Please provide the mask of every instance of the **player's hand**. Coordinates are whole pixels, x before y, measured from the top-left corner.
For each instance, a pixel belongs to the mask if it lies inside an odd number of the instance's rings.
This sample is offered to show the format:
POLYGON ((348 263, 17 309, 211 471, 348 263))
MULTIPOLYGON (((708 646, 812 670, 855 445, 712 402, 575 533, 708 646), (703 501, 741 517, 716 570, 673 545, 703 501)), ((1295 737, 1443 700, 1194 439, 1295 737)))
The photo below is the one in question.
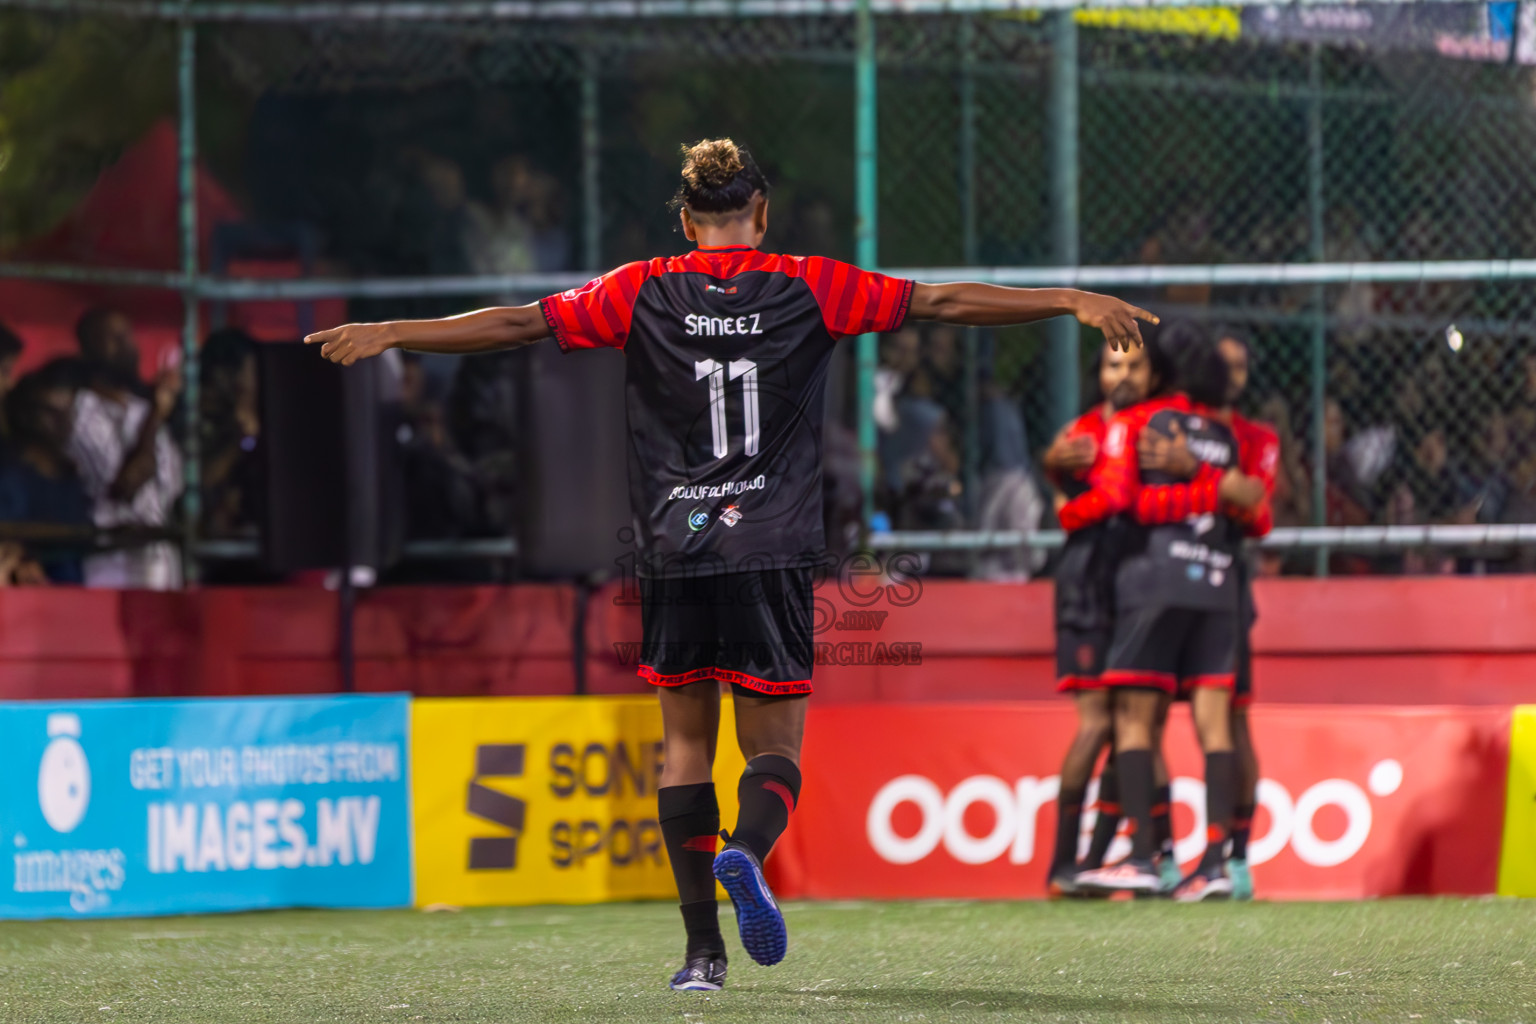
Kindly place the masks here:
POLYGON ((308 335, 304 338, 305 344, 321 344, 321 355, 333 363, 349 366, 360 360, 376 356, 394 347, 396 343, 392 326, 387 323, 370 324, 349 324, 308 335))
POLYGON ((175 367, 167 367, 158 373, 153 386, 153 415, 162 421, 170 417, 183 386, 183 379, 180 369, 175 367))
POLYGON ((1138 320, 1154 324, 1159 323, 1159 318, 1151 312, 1110 296, 1086 292, 1080 292, 1075 316, 1083 324, 1100 330, 1113 351, 1127 351, 1142 344, 1138 320))
POLYGON ((1218 499, 1246 511, 1256 508, 1264 499, 1265 491, 1262 481, 1255 477, 1246 476, 1236 468, 1230 468, 1223 476, 1218 486, 1218 499))
POLYGON ((1097 459, 1098 453, 1098 443, 1092 436, 1086 435, 1067 436, 1059 433, 1043 457, 1044 464, 1048 470, 1067 473, 1079 473, 1091 469, 1097 459))
POLYGON ((1138 463, 1142 472, 1156 471, 1166 473, 1178 479, 1188 479, 1194 476, 1199 466, 1198 460, 1190 453, 1187 436, 1181 425, 1176 421, 1171 424, 1171 433, 1166 435, 1150 427, 1141 431, 1138 440, 1138 463))

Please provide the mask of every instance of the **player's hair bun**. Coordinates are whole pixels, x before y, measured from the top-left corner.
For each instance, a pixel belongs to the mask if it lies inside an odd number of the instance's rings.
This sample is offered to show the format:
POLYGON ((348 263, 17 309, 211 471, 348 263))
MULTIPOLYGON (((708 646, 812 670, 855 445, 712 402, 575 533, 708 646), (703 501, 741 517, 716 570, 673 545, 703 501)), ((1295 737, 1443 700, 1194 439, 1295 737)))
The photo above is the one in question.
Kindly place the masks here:
POLYGON ((703 140, 684 149, 683 176, 685 183, 694 188, 720 188, 728 184, 744 168, 741 151, 734 141, 728 138, 703 140))
POLYGON ((673 202, 676 207, 686 206, 700 213, 723 213, 744 209, 757 191, 767 195, 770 185, 746 148, 739 146, 730 138, 704 139, 682 148, 683 161, 681 186, 673 202))

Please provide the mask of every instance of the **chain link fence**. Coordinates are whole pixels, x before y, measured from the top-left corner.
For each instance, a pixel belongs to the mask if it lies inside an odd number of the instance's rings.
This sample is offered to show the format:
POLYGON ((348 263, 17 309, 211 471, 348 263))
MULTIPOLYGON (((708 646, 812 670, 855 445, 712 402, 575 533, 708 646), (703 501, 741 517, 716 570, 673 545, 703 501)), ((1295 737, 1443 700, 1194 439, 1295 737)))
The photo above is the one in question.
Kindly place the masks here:
MULTIPOLYGON (((1256 360, 1245 409, 1279 427, 1285 446, 1278 522, 1293 526, 1536 523, 1536 351, 1530 266, 1456 262, 1536 260, 1536 4, 1463 3, 1034 9, 1030 3, 872 4, 874 95, 855 89, 861 26, 856 4, 228 4, 13 3, 0 3, 0 205, 5 319, 41 354, 65 352, 77 313, 102 301, 129 311, 147 351, 226 325, 276 339, 346 319, 439 315, 479 302, 525 301, 622 261, 687 248, 665 203, 675 185, 679 143, 724 133, 750 144, 775 184, 770 245, 787 251, 855 259, 860 227, 875 231, 879 264, 932 280, 970 276, 958 268, 1013 268, 1017 283, 1049 283, 1048 267, 1148 268, 1136 283, 1083 277, 1158 310, 1252 339, 1256 360), (196 125, 198 278, 183 276, 184 207, 157 163, 176 156, 178 118, 196 125), (879 133, 873 163, 861 169, 854 143, 859 118, 872 116, 879 133), (1296 282, 1273 265, 1328 264, 1320 281, 1296 282), (860 181, 876 189, 875 223, 857 223, 860 181), (185 326, 181 294, 203 299, 195 329, 185 326), (188 32, 195 66, 177 61, 188 32), (179 70, 196 86, 178 97, 179 70)), ((861 374, 851 345, 834 372, 832 404, 850 444, 859 414, 880 414, 883 394, 907 415, 879 423, 868 527, 1029 532, 1046 501, 1033 461, 1065 414, 1087 400, 1096 339, 1046 326, 989 332, 926 328, 884 340, 861 374)), ((458 366, 430 361, 418 369, 428 419, 450 420, 458 366)), ((1418 564, 1400 553, 1334 557, 1334 567, 1393 569, 1418 564)), ((1318 566, 1312 554, 1290 556, 1297 570, 1318 566)))

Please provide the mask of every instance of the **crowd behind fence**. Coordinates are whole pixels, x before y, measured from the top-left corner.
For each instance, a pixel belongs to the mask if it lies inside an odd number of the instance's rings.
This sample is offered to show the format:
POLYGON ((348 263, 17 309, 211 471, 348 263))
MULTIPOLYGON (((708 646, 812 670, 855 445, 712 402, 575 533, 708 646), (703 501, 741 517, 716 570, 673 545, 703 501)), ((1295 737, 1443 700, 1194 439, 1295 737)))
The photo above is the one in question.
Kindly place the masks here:
MULTIPOLYGON (((78 442, 60 442, 86 485, 87 501, 35 480, 43 455, 21 458, 23 483, 93 530, 165 531, 216 580, 221 555, 250 553, 257 423, 251 346, 348 319, 443 315, 477 304, 527 301, 627 260, 687 248, 665 203, 674 186, 679 142, 724 133, 749 144, 774 181, 769 246, 875 264, 927 280, 977 277, 1031 285, 1071 279, 1250 341, 1256 363, 1243 411, 1275 425, 1283 442, 1273 571, 1491 571, 1528 568, 1529 546, 1518 526, 1536 522, 1536 175, 1536 4, 1356 4, 1349 19, 1301 18, 1296 7, 1038 9, 1030 3, 713 5, 533 4, 145 4, 0 2, 7 47, 0 55, 0 316, 18 335, 25 370, 76 350, 76 333, 130 331, 143 351, 137 380, 116 389, 156 414, 151 368, 162 373, 163 432, 154 499, 108 494, 132 451, 117 451, 92 481, 78 442), (180 346, 183 367, 155 354, 180 346)), ((833 545, 929 548, 930 571, 1021 578, 1041 570, 1053 523, 1037 456, 1062 422, 1090 400, 1096 339, 1063 322, 986 332, 932 327, 849 343, 833 365, 826 508, 833 545)), ((524 480, 513 444, 519 362, 406 357, 395 364, 409 536, 428 554, 514 536, 524 480)), ((93 365, 51 364, 12 406, 40 421, 62 388, 90 415, 117 409, 77 395, 112 395, 109 353, 93 365)), ((121 449, 142 434, 118 422, 121 449)))

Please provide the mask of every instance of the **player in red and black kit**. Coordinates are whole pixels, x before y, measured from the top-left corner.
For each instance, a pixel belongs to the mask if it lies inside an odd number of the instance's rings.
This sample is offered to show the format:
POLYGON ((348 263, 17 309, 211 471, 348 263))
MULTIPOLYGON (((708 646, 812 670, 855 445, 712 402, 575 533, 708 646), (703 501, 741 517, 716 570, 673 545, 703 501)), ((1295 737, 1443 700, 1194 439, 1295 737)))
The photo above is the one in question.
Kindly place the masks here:
POLYGON ((1226 398, 1229 372, 1215 345, 1192 328, 1176 325, 1163 331, 1157 342, 1172 369, 1178 393, 1139 406, 1116 418, 1105 438, 1106 462, 1094 480, 1094 498, 1116 511, 1125 510, 1131 520, 1116 573, 1116 626, 1103 679, 1116 689, 1116 763, 1122 805, 1132 824, 1132 855, 1122 864, 1081 874, 1078 883, 1086 889, 1156 893, 1163 885, 1153 863, 1154 742, 1168 701, 1182 692, 1189 696, 1206 761, 1208 849, 1199 866, 1172 890, 1176 899, 1195 901, 1231 891, 1223 864, 1235 783, 1229 718, 1237 635, 1236 562, 1240 540, 1222 505, 1252 508, 1262 497, 1262 488, 1239 471, 1235 436, 1216 414, 1226 398), (1138 468, 1137 443, 1143 430, 1181 437, 1202 465, 1190 481, 1138 468))
POLYGON ((1056 510, 1068 536, 1054 574, 1056 645, 1058 690, 1072 694, 1078 713, 1078 729, 1061 767, 1055 848, 1048 876, 1048 887, 1054 896, 1076 892, 1077 847, 1086 790, 1099 754, 1113 736, 1111 696, 1100 679, 1112 634, 1115 556, 1111 518, 1099 514, 1103 509, 1085 508, 1079 499, 1089 491, 1089 475, 1102 460, 1104 435, 1113 416, 1145 400, 1153 387, 1153 374, 1147 348, 1116 351, 1106 345, 1100 353, 1098 379, 1102 400, 1061 431, 1043 457, 1042 465, 1056 488, 1056 510))
POLYGON ((487 309, 440 320, 345 326, 308 337, 328 359, 346 365, 394 347, 426 352, 467 353, 515 348, 554 336, 563 351, 613 346, 625 352, 631 502, 639 525, 643 636, 641 676, 658 686, 665 734, 658 816, 681 898, 687 941, 684 967, 671 978, 675 989, 715 990, 725 982, 726 960, 714 895, 717 878, 732 898, 744 949, 761 965, 777 963, 788 948, 784 921, 760 869, 800 796, 799 756, 813 663, 812 575, 824 560, 821 475, 824 384, 834 343, 845 336, 896 330, 909 318, 978 326, 1003 326, 1068 315, 1102 331, 1117 350, 1140 344, 1137 321, 1157 318, 1117 299, 1066 289, 1019 289, 971 283, 928 285, 883 276, 825 258, 772 255, 758 251, 768 225, 768 183, 748 153, 726 138, 687 146, 677 204, 684 234, 699 247, 684 255, 630 263, 575 289, 524 307, 487 309), (721 681, 733 686, 738 741, 748 763, 739 785, 737 827, 716 854, 719 811, 711 773, 718 728, 721 681))

